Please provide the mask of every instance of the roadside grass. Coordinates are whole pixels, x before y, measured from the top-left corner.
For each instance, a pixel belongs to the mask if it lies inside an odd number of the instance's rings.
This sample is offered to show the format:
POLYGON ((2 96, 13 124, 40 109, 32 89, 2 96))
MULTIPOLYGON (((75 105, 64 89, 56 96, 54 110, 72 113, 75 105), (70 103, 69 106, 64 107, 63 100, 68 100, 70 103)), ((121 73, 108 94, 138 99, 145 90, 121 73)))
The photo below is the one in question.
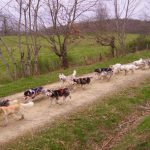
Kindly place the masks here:
MULTIPOLYGON (((122 141, 117 144, 113 149, 116 150, 126 150, 130 149, 137 150, 149 150, 150 148, 150 115, 146 116, 142 122, 134 129, 125 136, 122 140, 122 141)), ((149 96, 150 98, 150 93, 149 96)))
MULTIPOLYGON (((127 89, 106 98, 102 100, 96 102, 92 105, 83 108, 79 111, 69 115, 65 118, 59 119, 51 125, 47 125, 46 127, 39 130, 38 133, 32 134, 32 136, 29 134, 26 136, 19 139, 14 142, 8 144, 7 147, 3 148, 5 150, 45 150, 86 150, 91 150, 102 147, 102 141, 105 140, 108 134, 115 134, 115 130, 119 123, 123 120, 129 115, 135 111, 135 107, 142 104, 146 103, 150 98, 149 90, 150 88, 150 78, 143 82, 139 85, 133 86, 127 89)), ((150 125, 146 126, 149 130, 150 125)), ((149 120, 150 122, 150 117, 149 120)))
POLYGON ((80 75, 88 73, 93 72, 95 68, 103 67, 107 67, 110 65, 117 63, 122 63, 122 64, 131 62, 138 59, 142 57, 143 58, 150 58, 150 54, 149 50, 145 50, 140 52, 129 54, 123 57, 112 58, 112 59, 103 62, 99 62, 91 65, 77 67, 73 67, 65 70, 59 70, 51 72, 50 73, 37 76, 26 78, 22 78, 15 81, 9 82, 4 81, 4 83, 1 83, 0 86, 0 97, 8 96, 8 95, 23 91, 24 90, 26 89, 35 87, 40 86, 47 84, 49 84, 58 81, 58 77, 59 73, 63 72, 64 74, 68 74, 67 75, 72 73, 73 69, 76 69, 77 71, 77 75, 80 75))
POLYGON ((144 121, 139 124, 138 127, 137 127, 127 134, 113 149, 114 150, 129 150, 127 149, 136 150, 149 150, 150 148, 150 116, 148 116, 144 118, 144 121))

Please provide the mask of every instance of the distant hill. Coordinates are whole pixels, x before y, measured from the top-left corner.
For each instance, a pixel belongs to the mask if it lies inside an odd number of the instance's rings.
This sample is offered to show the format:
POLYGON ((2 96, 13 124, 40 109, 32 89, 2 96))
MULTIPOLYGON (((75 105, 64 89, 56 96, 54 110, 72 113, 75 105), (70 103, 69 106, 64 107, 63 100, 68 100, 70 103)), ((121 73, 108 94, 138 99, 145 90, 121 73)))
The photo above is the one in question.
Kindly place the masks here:
MULTIPOLYGON (((82 22, 78 23, 78 27, 79 26, 81 31, 85 33, 93 33, 99 31, 97 30, 102 31, 115 32, 115 20, 113 19, 109 19, 111 20, 99 21, 100 22, 96 21, 90 21, 82 22)), ((130 19, 127 20, 126 28, 126 32, 129 33, 133 33, 146 34, 150 34, 150 21, 145 21, 130 19)), ((123 22, 123 20, 120 20, 120 22, 123 22)))
MULTIPOLYGON (((76 30, 80 30, 83 33, 87 34, 90 33, 105 32, 105 31, 110 32, 115 32, 115 20, 113 19, 108 19, 110 20, 98 21, 83 21, 75 24, 75 25, 78 29, 76 30)), ((127 21, 126 28, 126 32, 128 33, 145 34, 150 34, 150 21, 144 21, 132 19, 128 19, 127 21)), ((6 18, 7 20, 7 28, 5 28, 6 31, 4 32, 3 24, 3 20, 0 20, 0 35, 13 35, 17 34, 17 22, 13 20, 10 18, 6 18)), ((48 27, 47 29, 41 27, 39 30, 44 33, 45 32, 46 34, 48 30, 50 30, 52 31, 48 33, 52 33, 53 31, 52 27, 48 27)), ((123 22, 123 20, 120 20, 120 22, 123 22)), ((0 19, 2 19, 1 16, 0 19)), ((61 29, 60 30, 61 32, 61 29)))

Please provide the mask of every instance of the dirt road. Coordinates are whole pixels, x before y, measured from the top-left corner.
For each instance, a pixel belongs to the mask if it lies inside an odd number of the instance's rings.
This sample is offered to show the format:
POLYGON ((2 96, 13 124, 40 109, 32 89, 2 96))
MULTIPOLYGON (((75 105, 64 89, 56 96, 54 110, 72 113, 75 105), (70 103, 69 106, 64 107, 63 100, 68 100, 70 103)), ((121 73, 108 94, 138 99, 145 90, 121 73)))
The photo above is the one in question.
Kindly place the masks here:
MULTIPOLYGON (((40 101, 34 104, 36 105, 25 113, 25 120, 17 121, 19 120, 9 119, 8 127, 0 127, 0 145, 2 145, 11 140, 28 132, 32 132, 34 128, 35 129, 36 129, 45 124, 53 121, 58 117, 67 115, 68 113, 76 111, 78 108, 83 107, 87 104, 89 104, 95 101, 99 101, 103 100, 104 97, 111 94, 115 92, 119 92, 122 89, 129 87, 134 86, 138 84, 147 78, 150 78, 150 70, 137 70, 134 74, 130 74, 130 72, 126 77, 122 74, 114 76, 109 82, 105 81, 95 80, 88 86, 84 89, 80 88, 71 93, 72 99, 67 99, 67 102, 62 104, 63 105, 50 105, 50 100, 46 97, 45 97, 40 101)), ((14 95, 8 97, 8 98, 15 99, 20 99, 23 95, 23 93, 19 93, 14 95)), ((53 84, 44 86, 47 88, 50 88, 59 87, 61 83, 55 83, 53 84)), ((62 102, 61 99, 60 102, 62 102)))

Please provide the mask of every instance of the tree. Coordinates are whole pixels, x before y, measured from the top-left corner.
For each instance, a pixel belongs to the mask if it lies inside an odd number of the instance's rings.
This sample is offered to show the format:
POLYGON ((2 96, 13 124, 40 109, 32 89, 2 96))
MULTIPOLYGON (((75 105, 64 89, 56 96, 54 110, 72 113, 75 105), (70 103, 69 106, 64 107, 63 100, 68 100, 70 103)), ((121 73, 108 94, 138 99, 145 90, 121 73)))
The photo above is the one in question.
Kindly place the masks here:
POLYGON ((113 36, 104 36, 106 37, 102 36, 98 35, 100 36, 97 36, 97 43, 101 45, 102 46, 107 46, 111 47, 111 52, 113 58, 114 56, 115 58, 116 54, 115 48, 116 50, 115 41, 115 37, 113 36))
POLYGON ((25 1, 20 0, 16 0, 19 6, 19 12, 18 31, 18 46, 20 51, 21 59, 21 64, 22 68, 23 76, 30 76, 31 74, 32 65, 31 62, 33 59, 33 72, 34 74, 38 74, 39 72, 38 61, 39 53, 41 46, 39 40, 38 25, 38 21, 40 4, 41 0, 37 0, 35 1, 31 0, 25 1), (27 51, 27 55, 25 52, 22 45, 22 33, 25 33, 26 45, 27 51))
POLYGON ((126 31, 126 26, 128 22, 128 20, 134 13, 136 9, 139 4, 140 1, 138 0, 113 0, 114 12, 115 23, 115 27, 117 34, 117 38, 121 49, 124 51, 125 49, 126 31))
POLYGON ((48 12, 48 16, 51 21, 49 29, 46 27, 45 23, 42 18, 41 20, 46 32, 44 32, 43 36, 49 43, 51 49, 59 58, 61 62, 61 66, 64 68, 68 68, 69 65, 68 60, 68 52, 67 54, 68 49, 69 39, 72 33, 73 28, 76 22, 85 12, 90 11, 91 8, 96 5, 97 0, 93 1, 94 0, 73 0, 69 1, 53 0, 45 0, 45 2, 47 6, 48 12), (46 35, 44 34, 47 33, 46 35))

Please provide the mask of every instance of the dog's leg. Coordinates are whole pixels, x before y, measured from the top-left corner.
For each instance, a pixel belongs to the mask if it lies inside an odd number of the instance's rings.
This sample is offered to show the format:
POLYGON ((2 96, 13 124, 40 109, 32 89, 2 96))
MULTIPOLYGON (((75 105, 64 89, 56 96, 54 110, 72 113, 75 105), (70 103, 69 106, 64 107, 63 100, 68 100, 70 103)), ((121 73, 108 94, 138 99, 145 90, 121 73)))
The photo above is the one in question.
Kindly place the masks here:
POLYGON ((70 100, 71 99, 71 95, 69 95, 70 100))
POLYGON ((57 97, 56 98, 56 104, 59 104, 58 100, 60 99, 57 97))
POLYGON ((125 71, 125 77, 127 74, 127 70, 123 70, 125 71))
POLYGON ((51 102, 50 101, 50 106, 48 107, 51 107, 53 103, 53 98, 51 97, 49 97, 49 99, 51 102))
POLYGON ((6 112, 4 110, 4 126, 7 126, 8 122, 8 116, 6 112))
POLYGON ((21 111, 18 111, 18 114, 22 117, 18 120, 20 120, 24 119, 24 116, 21 111))
POLYGON ((4 126, 7 126, 8 122, 8 116, 7 115, 3 118, 5 118, 5 121, 4 126))
POLYGON ((36 94, 35 94, 30 98, 34 99, 36 96, 36 94))
POLYGON ((110 73, 110 75, 108 79, 109 82, 111 78, 113 74, 114 73, 110 73))
POLYGON ((20 116, 18 119, 18 115, 14 114, 12 114, 13 118, 19 120, 25 119, 24 118, 24 116, 22 114, 20 119, 20 116))
POLYGON ((66 98, 67 97, 63 96, 63 102, 66 103, 66 98))
POLYGON ((56 104, 60 104, 57 99, 56 100, 56 104))
POLYGON ((101 74, 99 72, 98 77, 98 79, 101 80, 101 74))

